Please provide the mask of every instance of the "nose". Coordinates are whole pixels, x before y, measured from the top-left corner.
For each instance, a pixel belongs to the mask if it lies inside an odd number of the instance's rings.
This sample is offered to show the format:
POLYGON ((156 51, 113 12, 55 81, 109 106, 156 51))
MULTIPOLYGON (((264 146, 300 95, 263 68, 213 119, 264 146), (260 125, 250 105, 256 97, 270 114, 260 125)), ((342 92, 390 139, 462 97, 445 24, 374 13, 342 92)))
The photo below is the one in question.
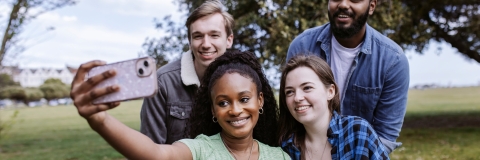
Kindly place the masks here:
POLYGON ((338 5, 338 8, 341 9, 348 9, 349 7, 349 1, 347 0, 341 0, 338 5))
POLYGON ((302 92, 296 92, 294 96, 295 103, 296 101, 297 103, 303 101, 305 98, 302 92))
POLYGON ((209 49, 212 45, 210 41, 209 36, 204 36, 203 41, 201 47, 204 49, 209 49))
POLYGON ((236 103, 233 103, 233 105, 231 105, 231 107, 229 111, 229 114, 235 116, 240 116, 240 115, 243 111, 243 107, 240 105, 236 103))

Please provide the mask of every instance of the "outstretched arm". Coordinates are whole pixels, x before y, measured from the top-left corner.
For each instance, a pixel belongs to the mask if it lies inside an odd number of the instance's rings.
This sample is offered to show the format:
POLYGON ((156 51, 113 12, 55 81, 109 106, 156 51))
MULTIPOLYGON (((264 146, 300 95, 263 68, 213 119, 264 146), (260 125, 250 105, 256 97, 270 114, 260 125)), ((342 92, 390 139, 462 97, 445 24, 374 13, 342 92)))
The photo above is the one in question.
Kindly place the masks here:
POLYGON ((97 105, 92 104, 93 99, 119 90, 120 88, 116 85, 103 88, 93 89, 95 85, 108 78, 115 76, 116 72, 112 70, 107 71, 99 75, 94 76, 85 81, 84 78, 86 74, 91 68, 105 64, 105 62, 99 61, 92 61, 81 65, 72 83, 72 87, 71 96, 77 109, 79 114, 87 120, 91 128, 103 137, 109 144, 126 157, 130 159, 192 159, 192 155, 188 147, 182 143, 176 143, 172 145, 156 145, 151 139, 137 131, 130 128, 111 116, 107 114, 106 110, 112 109, 118 106, 121 103, 117 102, 97 105))

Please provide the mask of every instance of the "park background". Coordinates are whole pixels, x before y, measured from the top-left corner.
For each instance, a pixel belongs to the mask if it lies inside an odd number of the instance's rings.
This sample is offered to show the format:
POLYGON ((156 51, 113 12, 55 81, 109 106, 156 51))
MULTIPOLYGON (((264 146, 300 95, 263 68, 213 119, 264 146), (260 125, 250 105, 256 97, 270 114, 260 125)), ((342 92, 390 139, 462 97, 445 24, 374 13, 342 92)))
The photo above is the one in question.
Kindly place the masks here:
MULTIPOLYGON (((157 29, 159 23, 165 22, 164 17, 171 14, 170 21, 177 22, 174 27, 179 28, 184 20, 188 5, 183 5, 184 9, 179 10, 179 4, 194 4, 189 1, 153 0, 140 0, 136 1, 116 0, 79 1, 74 4, 43 13, 26 23, 19 37, 25 50, 18 54, 7 56, 7 62, 3 61, 3 65, 17 65, 24 68, 36 68, 43 67, 60 68, 66 65, 77 66, 89 60, 98 59, 113 62, 135 58, 141 55, 148 55, 149 43, 158 44, 165 36, 170 37, 174 32, 167 32, 168 27, 157 29)), ((405 50, 410 66, 410 87, 407 114, 400 138, 404 145, 392 154, 392 159, 480 159, 480 136, 480 101, 478 97, 480 93, 480 64, 474 59, 468 58, 450 43, 427 36, 421 33, 432 34, 418 26, 418 34, 425 39, 418 40, 428 45, 425 49, 418 51, 411 47, 405 50), (419 86, 429 86, 432 88, 412 89, 419 86)), ((65 106, 28 108, 26 107, 0 110, 1 119, 7 122, 16 111, 19 111, 8 132, 0 140, 0 159, 122 159, 122 156, 117 153, 100 138, 77 113, 73 106, 65 106)), ((141 101, 125 102, 118 108, 110 112, 133 128, 139 129, 139 112, 141 101)), ((5 27, 4 23, 11 9, 11 1, 0 1, 1 27, 5 27)), ((320 13, 326 13, 326 1, 319 0, 318 3, 306 4, 310 2, 292 2, 299 7, 311 5, 320 13)), ((476 30, 467 30, 474 40, 463 39, 478 48, 478 26, 476 30)), ((390 14, 395 15, 396 3, 404 2, 414 3, 407 1, 391 1, 385 0, 384 4, 394 5, 390 14)), ((393 20, 415 19, 413 15, 389 17, 393 20)), ((175 58, 178 52, 164 52, 167 60, 175 58)), ((476 14, 470 18, 472 24, 478 24, 478 8, 476 14)), ((309 20, 321 24, 325 23, 326 15, 322 15, 318 21, 309 20)), ((449 1, 436 4, 423 1, 427 6, 436 7, 449 1)), ((464 3, 478 6, 479 2, 465 0, 464 3)), ((280 63, 268 58, 261 59, 268 66, 267 62, 280 63)), ((374 15, 382 14, 383 8, 377 8, 374 15)), ((453 26, 463 24, 465 20, 455 23, 446 23, 453 26)), ((390 22, 392 27, 398 24, 390 22)), ((294 16, 286 14, 286 18, 294 16)), ((274 0, 266 2, 278 2, 274 0)))

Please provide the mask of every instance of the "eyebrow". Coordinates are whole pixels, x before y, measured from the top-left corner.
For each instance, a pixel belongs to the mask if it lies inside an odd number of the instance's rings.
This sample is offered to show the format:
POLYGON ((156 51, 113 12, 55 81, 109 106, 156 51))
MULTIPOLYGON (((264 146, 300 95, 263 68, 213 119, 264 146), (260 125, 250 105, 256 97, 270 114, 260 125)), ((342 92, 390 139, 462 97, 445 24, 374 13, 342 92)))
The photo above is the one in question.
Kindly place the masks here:
MULTIPOLYGON (((223 95, 219 95, 215 97, 215 100, 219 98, 227 98, 230 96, 225 95, 221 94, 223 95)), ((239 92, 238 95, 249 94, 253 92, 248 91, 241 91, 243 92, 239 92)))
MULTIPOLYGON (((312 82, 305 82, 301 84, 300 85, 300 86, 304 86, 310 84, 315 84, 312 82)), ((295 88, 291 86, 286 86, 285 89, 286 89, 295 88)))
MULTIPOLYGON (((212 30, 207 33, 221 33, 221 31, 216 30, 212 30)), ((203 33, 199 31, 195 31, 191 33, 193 34, 191 35, 196 34, 203 34, 203 33)))

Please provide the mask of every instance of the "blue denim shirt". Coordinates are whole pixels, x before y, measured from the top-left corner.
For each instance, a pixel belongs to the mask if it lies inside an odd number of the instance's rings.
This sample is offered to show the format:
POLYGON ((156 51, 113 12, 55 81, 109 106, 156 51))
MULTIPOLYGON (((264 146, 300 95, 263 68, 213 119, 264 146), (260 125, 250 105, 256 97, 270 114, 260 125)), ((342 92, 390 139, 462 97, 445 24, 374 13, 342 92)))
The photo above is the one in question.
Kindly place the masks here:
MULTIPOLYGON (((387 151, 389 153, 402 144, 395 142, 400 132, 403 122, 406 110, 407 98, 409 82, 409 68, 408 61, 401 47, 397 44, 371 27, 367 24, 363 45, 354 60, 352 68, 348 75, 344 93, 341 100, 341 114, 358 116, 367 120, 373 127, 379 136, 387 151)), ((330 23, 306 30, 294 39, 289 48, 287 56, 287 60, 298 54, 314 54, 326 60, 328 64, 331 64, 331 39, 333 35, 330 30, 330 23)))

